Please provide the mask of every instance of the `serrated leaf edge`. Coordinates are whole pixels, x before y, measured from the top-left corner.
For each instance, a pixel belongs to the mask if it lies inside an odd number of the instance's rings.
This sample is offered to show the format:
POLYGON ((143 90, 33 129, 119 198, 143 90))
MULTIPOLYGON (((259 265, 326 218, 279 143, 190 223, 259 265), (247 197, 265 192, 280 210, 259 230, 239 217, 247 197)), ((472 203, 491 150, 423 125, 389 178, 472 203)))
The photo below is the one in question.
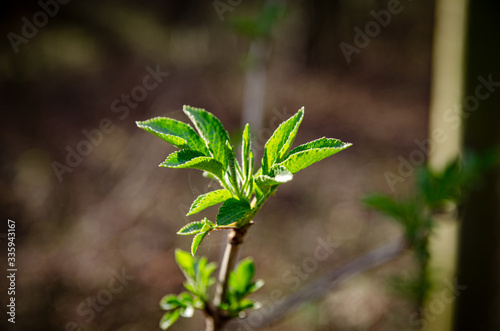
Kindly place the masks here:
POLYGON ((199 233, 202 229, 205 224, 203 221, 196 221, 187 224, 180 229, 177 233, 177 234, 182 235, 190 235, 199 233), (194 227, 192 226, 199 226, 199 229, 192 230, 188 232, 185 232, 183 231, 190 227, 194 227))

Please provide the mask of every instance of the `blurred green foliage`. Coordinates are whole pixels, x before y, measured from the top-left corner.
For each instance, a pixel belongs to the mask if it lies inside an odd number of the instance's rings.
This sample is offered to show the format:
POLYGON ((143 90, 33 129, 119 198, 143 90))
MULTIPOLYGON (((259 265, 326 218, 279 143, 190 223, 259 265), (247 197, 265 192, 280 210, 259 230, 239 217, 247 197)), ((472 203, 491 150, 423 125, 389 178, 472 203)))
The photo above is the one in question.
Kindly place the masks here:
POLYGON ((435 171, 427 167, 421 167, 417 172, 415 189, 412 195, 404 199, 398 199, 382 194, 372 194, 365 197, 363 201, 367 206, 388 216, 402 226, 409 246, 412 250, 419 266, 418 274, 411 279, 395 279, 394 285, 402 293, 416 299, 420 306, 425 300, 432 284, 431 273, 428 267, 429 255, 428 239, 434 228, 438 225, 435 216, 451 208, 458 210, 461 203, 471 190, 481 185, 482 174, 500 164, 500 152, 495 149, 481 155, 466 153, 463 159, 458 158, 451 162, 441 171, 435 171))

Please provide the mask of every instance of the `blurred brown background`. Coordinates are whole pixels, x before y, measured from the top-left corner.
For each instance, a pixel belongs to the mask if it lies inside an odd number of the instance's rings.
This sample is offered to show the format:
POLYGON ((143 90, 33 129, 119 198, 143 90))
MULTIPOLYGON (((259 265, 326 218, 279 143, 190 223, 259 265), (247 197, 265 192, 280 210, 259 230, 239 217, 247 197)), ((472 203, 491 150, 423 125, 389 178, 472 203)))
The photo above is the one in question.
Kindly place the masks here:
MULTIPOLYGON (((0 106, 2 110, 1 197, 2 224, 9 218, 16 222, 17 283, 16 288, 17 317, 15 326, 0 318, 2 330, 71 330, 77 325, 83 330, 157 330, 161 312, 157 303, 163 295, 182 291, 182 276, 174 261, 174 248, 189 249, 190 239, 174 234, 182 225, 197 218, 183 216, 196 195, 217 187, 197 171, 164 169, 156 167, 174 148, 136 128, 135 121, 162 115, 188 121, 181 111, 183 104, 204 108, 218 116, 233 136, 240 132, 242 100, 250 39, 235 31, 229 22, 239 16, 255 16, 263 2, 243 1, 223 13, 223 21, 211 1, 147 1, 73 1, 50 8, 54 14, 31 38, 9 40, 9 32, 23 38, 24 16, 33 23, 33 15, 43 9, 37 2, 5 1, 1 9, 0 106), (126 104, 121 95, 139 93, 150 70, 165 72, 141 101, 126 104), (67 168, 56 174, 54 161, 67 168), (66 158, 79 149, 86 155, 66 158)), ((272 288, 288 294, 310 282, 328 270, 399 235, 399 227, 363 207, 358 199, 367 193, 377 191, 392 193, 384 178, 384 171, 396 171, 400 155, 406 157, 415 147, 413 140, 426 138, 434 1, 401 1, 402 10, 348 63, 338 44, 343 42, 354 45, 355 28, 375 19, 369 12, 387 9, 387 1, 368 0, 344 1, 287 1, 285 14, 272 31, 264 104, 264 120, 257 136, 267 139, 280 122, 305 105, 306 114, 295 144, 326 136, 352 142, 355 146, 298 174, 293 182, 282 186, 257 217, 240 255, 255 257, 258 277, 267 283, 254 297, 269 302, 272 288), (335 252, 297 282, 289 279, 291 270, 313 254, 319 239, 335 242, 335 252)), ((407 317, 414 312, 412 304, 391 292, 387 277, 412 273, 412 260, 405 254, 395 262, 351 280, 319 301, 307 304, 285 320, 265 330, 412 330, 407 317)), ((223 233, 212 234, 200 247, 199 254, 218 261, 225 243, 223 233)), ((203 317, 198 312, 192 320, 181 319, 171 330, 202 330, 203 317)), ((397 185, 395 195, 403 195, 412 184, 410 179, 397 185)), ((214 219, 217 208, 212 208, 204 214, 214 219)), ((1 292, 8 287, 5 277, 0 279, 1 292)), ((6 240, 2 237, 0 247, 5 252, 6 240)), ((7 233, 6 225, 1 225, 0 233, 7 233)))

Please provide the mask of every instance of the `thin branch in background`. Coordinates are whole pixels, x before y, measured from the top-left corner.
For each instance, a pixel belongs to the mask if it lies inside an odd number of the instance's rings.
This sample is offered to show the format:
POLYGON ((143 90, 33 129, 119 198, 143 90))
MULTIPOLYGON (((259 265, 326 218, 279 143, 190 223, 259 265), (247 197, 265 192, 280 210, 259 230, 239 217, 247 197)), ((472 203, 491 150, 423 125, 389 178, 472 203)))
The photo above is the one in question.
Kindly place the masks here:
MULTIPOLYGON (((258 328, 261 328, 279 321, 297 309, 301 305, 307 302, 313 301, 326 295, 328 292, 337 287, 349 279, 371 269, 382 265, 393 260, 404 252, 408 246, 403 238, 398 238, 355 259, 337 268, 333 269, 329 272, 315 281, 287 297, 282 303, 275 308, 273 314, 265 317, 258 328)), ((240 320, 237 324, 241 325, 245 323, 245 320, 240 320)))
POLYGON ((259 39, 251 43, 248 58, 251 63, 250 64, 245 76, 245 84, 243 96, 242 117, 242 122, 244 126, 247 122, 255 132, 259 132, 262 126, 264 110, 264 105, 266 86, 266 80, 267 76, 266 71, 266 66, 270 51, 268 40, 259 39))
MULTIPOLYGON (((267 73, 267 66, 271 53, 272 29, 278 23, 279 19, 275 17, 269 21, 269 15, 259 17, 260 25, 268 24, 268 31, 262 35, 252 38, 247 56, 247 69, 245 75, 245 82, 243 94, 242 113, 242 127, 248 123, 254 132, 258 132, 261 130, 264 116, 264 107, 266 91, 267 73)), ((278 4, 285 8, 287 4, 285 2, 276 0, 266 0, 263 5, 262 9, 265 10, 278 4)))

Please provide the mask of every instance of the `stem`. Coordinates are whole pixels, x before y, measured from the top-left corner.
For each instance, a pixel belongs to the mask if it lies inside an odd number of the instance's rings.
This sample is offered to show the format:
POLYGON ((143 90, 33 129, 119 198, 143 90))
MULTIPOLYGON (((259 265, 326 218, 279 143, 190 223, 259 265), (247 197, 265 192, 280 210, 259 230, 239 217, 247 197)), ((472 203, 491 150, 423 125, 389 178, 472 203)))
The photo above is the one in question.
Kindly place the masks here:
POLYGON ((223 320, 217 319, 211 316, 206 316, 205 320, 206 324, 205 331, 219 331, 223 330, 225 324, 227 320, 223 320))
POLYGON ((206 330, 211 331, 222 330, 223 326, 228 320, 224 313, 225 312, 217 307, 225 300, 230 272, 234 269, 236 262, 240 245, 242 244, 244 235, 246 234, 247 227, 241 228, 232 229, 228 235, 228 240, 221 265, 218 277, 218 281, 213 302, 214 310, 212 316, 207 316, 206 321, 206 330))
POLYGON ((214 300, 214 306, 216 307, 224 301, 225 295, 227 290, 227 286, 230 272, 234 269, 240 245, 243 241, 243 238, 246 232, 246 229, 237 228, 230 231, 228 235, 228 240, 223 258, 220 269, 218 279, 218 283, 216 289, 214 300))
POLYGON ((205 320, 206 324, 206 326, 205 331, 215 331, 215 325, 214 320, 212 316, 206 316, 205 320))
MULTIPOLYGON (((217 284, 213 301, 213 308, 208 307, 206 319, 206 331, 213 331, 222 330, 224 326, 230 319, 223 310, 219 308, 220 304, 224 303, 227 291, 230 273, 235 267, 240 245, 243 243, 243 239, 249 226, 250 226, 254 223, 251 220, 240 228, 233 228, 229 233, 227 243, 219 272, 217 284)), ((259 201, 254 198, 251 203, 251 208, 255 210, 254 215, 260 208, 264 202, 271 194, 275 192, 276 188, 274 188, 259 201)))

